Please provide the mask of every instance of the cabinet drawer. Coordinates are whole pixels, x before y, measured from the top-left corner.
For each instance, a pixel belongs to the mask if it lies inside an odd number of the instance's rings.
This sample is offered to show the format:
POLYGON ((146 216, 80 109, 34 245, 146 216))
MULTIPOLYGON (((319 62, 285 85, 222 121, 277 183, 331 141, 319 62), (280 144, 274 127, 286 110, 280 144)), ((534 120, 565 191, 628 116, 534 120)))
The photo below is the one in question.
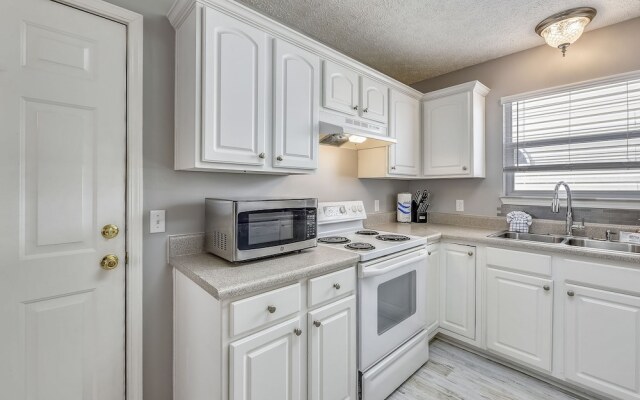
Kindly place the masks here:
POLYGON ((310 278, 309 285, 308 303, 310 308, 311 307, 349 293, 354 292, 356 285, 356 276, 354 268, 350 268, 339 271, 311 279, 310 278))
POLYGON ((551 257, 549 256, 526 252, 509 250, 494 248, 487 248, 486 253, 486 262, 488 266, 492 266, 499 267, 522 272, 550 276, 551 274, 551 257))
POLYGON ((232 337, 248 331, 262 326, 299 312, 301 308, 300 299, 300 283, 271 291, 245 299, 233 302, 230 306, 230 333, 232 337))

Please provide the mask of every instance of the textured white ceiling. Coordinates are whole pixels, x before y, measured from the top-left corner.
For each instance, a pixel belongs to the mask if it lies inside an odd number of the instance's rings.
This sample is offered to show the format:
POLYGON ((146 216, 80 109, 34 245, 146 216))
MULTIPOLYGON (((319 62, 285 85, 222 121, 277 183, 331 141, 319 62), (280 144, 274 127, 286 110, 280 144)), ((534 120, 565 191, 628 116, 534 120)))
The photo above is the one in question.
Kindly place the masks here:
POLYGON ((590 6, 597 9, 598 15, 586 30, 591 30, 640 16, 640 0, 391 0, 236 0, 263 13, 407 84, 415 82, 543 44, 543 40, 535 34, 534 29, 538 22, 552 14, 573 7, 590 6))

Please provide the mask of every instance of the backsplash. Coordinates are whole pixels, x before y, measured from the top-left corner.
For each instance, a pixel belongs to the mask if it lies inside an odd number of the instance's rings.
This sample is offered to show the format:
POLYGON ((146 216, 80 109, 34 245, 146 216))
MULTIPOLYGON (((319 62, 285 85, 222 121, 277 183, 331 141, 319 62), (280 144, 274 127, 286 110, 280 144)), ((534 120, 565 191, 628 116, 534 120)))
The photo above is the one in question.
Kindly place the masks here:
MULTIPOLYGON (((585 222, 604 224, 627 225, 637 225, 640 218, 640 210, 604 209, 597 209, 573 207, 573 212, 574 222, 579 223, 584 218, 585 222)), ((524 211, 531 215, 535 219, 557 220, 564 221, 566 214, 566 207, 561 207, 559 213, 551 213, 551 206, 533 206, 511 205, 502 205, 498 210, 498 216, 505 216, 512 211, 524 211)))

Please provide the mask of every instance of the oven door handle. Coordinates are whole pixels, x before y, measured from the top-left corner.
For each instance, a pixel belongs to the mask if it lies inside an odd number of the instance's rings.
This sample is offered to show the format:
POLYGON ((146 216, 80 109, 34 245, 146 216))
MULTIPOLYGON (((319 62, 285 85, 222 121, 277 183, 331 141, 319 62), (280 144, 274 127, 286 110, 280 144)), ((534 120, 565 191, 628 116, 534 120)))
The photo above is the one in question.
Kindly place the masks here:
POLYGON ((362 277, 365 278, 377 276, 385 274, 401 268, 407 265, 415 262, 420 261, 426 258, 426 251, 420 251, 417 255, 413 257, 391 265, 387 267, 378 269, 374 268, 368 268, 363 269, 362 273, 362 277))

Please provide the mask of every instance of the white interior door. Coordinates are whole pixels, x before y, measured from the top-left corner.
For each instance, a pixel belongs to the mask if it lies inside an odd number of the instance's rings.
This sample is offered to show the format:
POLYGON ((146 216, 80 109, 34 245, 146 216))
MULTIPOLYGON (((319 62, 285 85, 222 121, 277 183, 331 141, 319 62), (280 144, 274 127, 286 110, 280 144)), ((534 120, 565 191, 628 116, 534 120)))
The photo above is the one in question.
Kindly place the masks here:
POLYGON ((0 24, 0 119, 3 128, 0 137, 0 260, 0 398, 42 400, 124 399, 125 331, 125 261, 126 45, 126 28, 121 24, 47 0, 3 1, 0 24), (100 261, 108 253, 118 257, 120 265, 112 270, 101 269, 100 261), (102 227, 108 224, 119 226, 120 233, 111 240, 100 235, 102 227))

